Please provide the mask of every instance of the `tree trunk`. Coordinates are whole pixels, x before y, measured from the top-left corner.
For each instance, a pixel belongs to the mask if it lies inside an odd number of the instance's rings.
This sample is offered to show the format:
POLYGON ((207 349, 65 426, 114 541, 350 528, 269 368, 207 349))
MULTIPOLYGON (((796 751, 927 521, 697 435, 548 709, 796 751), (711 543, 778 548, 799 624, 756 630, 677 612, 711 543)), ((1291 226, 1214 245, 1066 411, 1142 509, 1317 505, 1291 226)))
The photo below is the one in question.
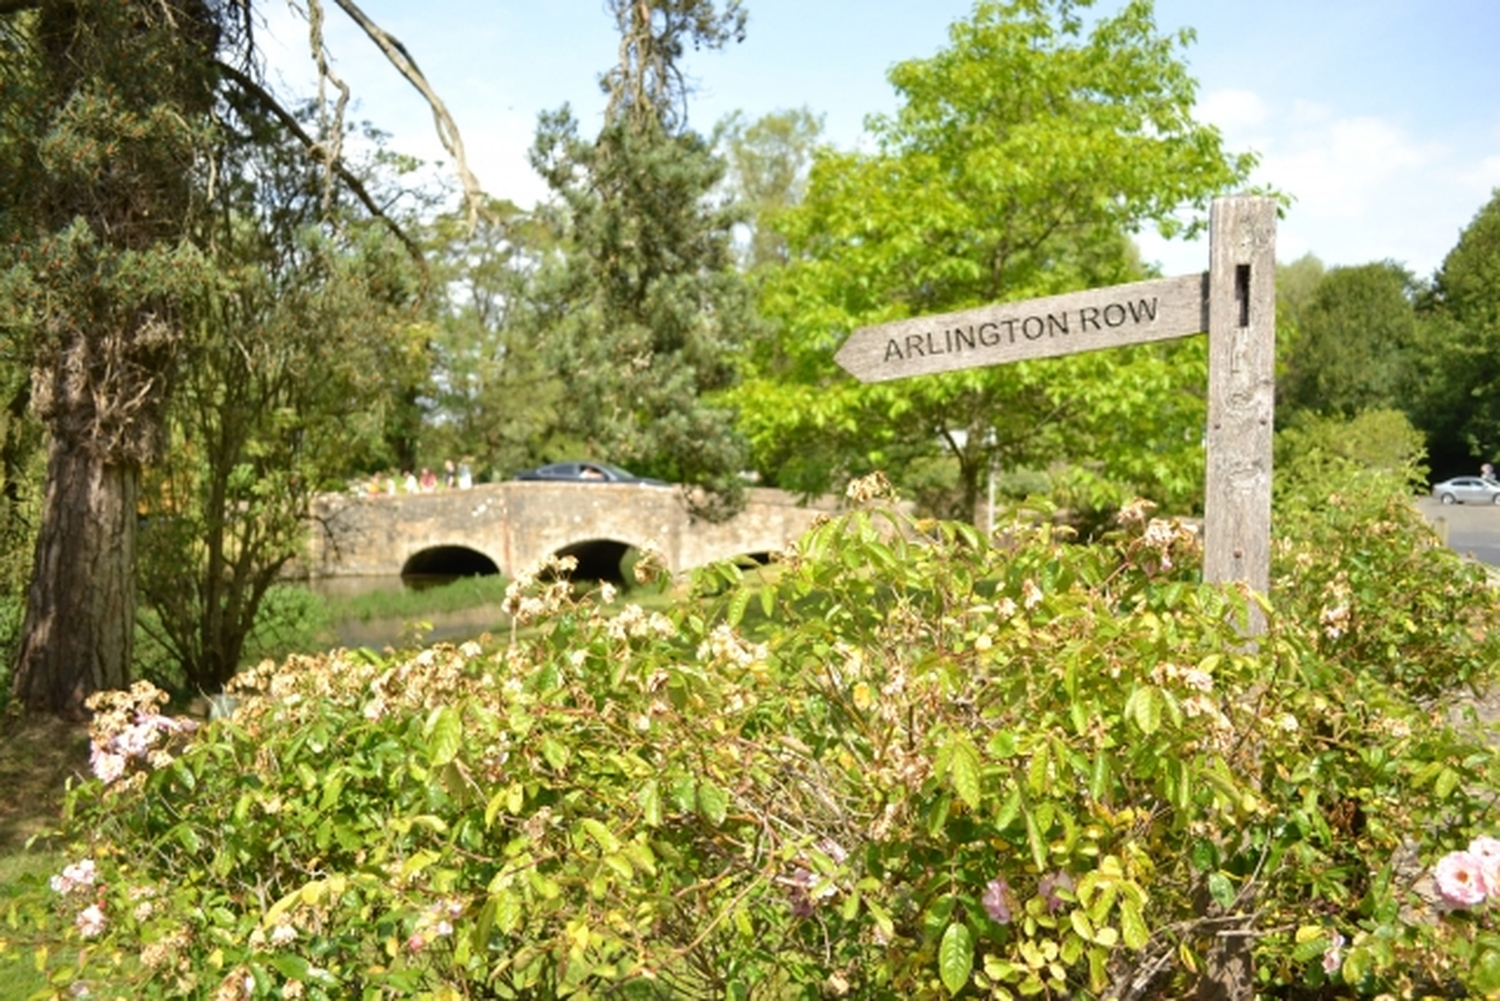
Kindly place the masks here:
POLYGON ((134 564, 138 471, 134 466, 112 463, 88 449, 67 448, 54 439, 49 445, 46 493, 15 678, 15 697, 31 712, 49 712, 72 719, 86 717, 85 700, 95 691, 128 686, 134 625, 134 564))

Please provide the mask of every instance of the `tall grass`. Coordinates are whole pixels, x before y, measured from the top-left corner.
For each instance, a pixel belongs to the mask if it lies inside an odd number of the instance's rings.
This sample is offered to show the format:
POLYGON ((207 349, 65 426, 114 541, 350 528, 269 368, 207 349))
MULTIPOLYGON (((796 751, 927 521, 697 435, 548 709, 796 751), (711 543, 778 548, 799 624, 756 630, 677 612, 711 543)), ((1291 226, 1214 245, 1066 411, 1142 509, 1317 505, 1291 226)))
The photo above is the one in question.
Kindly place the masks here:
MULTIPOLYGON (((34 953, 40 948, 58 949, 62 943, 49 940, 45 933, 32 928, 13 927, 6 921, 0 923, 0 1001, 18 1001, 47 995, 48 979, 37 967, 34 953)), ((48 878, 61 870, 66 861, 61 851, 49 848, 30 849, 14 845, 8 849, 0 849, 0 914, 4 914, 24 895, 36 895, 44 887, 48 878)))
POLYGON ((502 575, 461 577, 445 584, 378 591, 343 597, 323 597, 330 622, 362 621, 407 619, 500 603, 504 598, 508 581, 502 575))

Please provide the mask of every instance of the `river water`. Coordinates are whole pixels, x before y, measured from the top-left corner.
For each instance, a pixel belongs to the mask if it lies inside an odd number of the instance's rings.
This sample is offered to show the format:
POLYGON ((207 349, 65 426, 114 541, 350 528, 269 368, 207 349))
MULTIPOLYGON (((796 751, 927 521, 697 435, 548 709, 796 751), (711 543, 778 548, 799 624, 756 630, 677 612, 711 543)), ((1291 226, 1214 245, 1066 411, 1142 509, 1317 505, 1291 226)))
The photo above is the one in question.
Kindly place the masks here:
MULTIPOLYGON (((412 638, 415 620, 430 623, 431 629, 422 631, 423 643, 449 642, 459 643, 488 631, 497 633, 508 629, 509 625, 498 601, 454 611, 422 613, 418 615, 363 619, 346 619, 333 623, 333 644, 344 647, 369 647, 376 650, 398 645, 412 638)), ((309 588, 327 599, 348 598, 371 593, 395 592, 439 586, 453 578, 404 578, 396 576, 323 578, 309 582, 309 588)))

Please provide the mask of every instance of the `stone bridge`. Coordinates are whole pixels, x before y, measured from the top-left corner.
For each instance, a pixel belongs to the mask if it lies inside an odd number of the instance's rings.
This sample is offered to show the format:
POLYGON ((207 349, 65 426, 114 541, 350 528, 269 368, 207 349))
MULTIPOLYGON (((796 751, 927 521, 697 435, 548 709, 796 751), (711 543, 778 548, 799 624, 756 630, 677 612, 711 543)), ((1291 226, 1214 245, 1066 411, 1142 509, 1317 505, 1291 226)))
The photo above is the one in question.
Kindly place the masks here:
POLYGON ((651 541, 662 551, 674 572, 737 556, 763 558, 799 537, 819 514, 836 509, 832 501, 803 506, 793 495, 769 489, 749 489, 746 507, 735 517, 719 525, 691 518, 681 489, 635 484, 544 482, 510 482, 425 493, 355 497, 328 495, 316 506, 315 515, 323 530, 314 530, 307 571, 314 577, 501 573, 509 577, 551 554, 576 556, 579 576, 609 579, 620 576, 620 561, 628 550, 651 541))

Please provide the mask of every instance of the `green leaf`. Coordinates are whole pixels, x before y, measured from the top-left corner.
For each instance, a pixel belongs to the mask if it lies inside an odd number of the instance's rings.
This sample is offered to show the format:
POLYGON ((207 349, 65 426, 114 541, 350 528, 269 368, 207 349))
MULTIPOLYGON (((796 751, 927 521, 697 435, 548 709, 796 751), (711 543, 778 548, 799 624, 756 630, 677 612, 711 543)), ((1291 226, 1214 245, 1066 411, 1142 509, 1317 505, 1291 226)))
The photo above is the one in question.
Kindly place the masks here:
POLYGON ((1493 948, 1484 948, 1479 954, 1471 972, 1472 987, 1483 993, 1484 996, 1493 997, 1500 993, 1500 950, 1493 948))
POLYGON ((422 849, 415 853, 402 864, 401 873, 403 880, 408 879, 413 875, 441 860, 441 855, 429 849, 422 849))
POLYGON ((966 736, 960 733, 954 735, 950 766, 952 778, 955 789, 960 797, 973 812, 978 812, 981 805, 981 764, 978 750, 966 736))
POLYGON ((561 772, 565 769, 570 757, 570 752, 567 746, 549 734, 542 739, 541 746, 542 753, 548 764, 555 771, 561 772))
POLYGON ((202 846, 201 840, 189 823, 183 823, 176 828, 175 833, 177 839, 188 852, 194 854, 198 853, 202 846))
POLYGON ((425 730, 429 763, 435 768, 445 765, 454 759, 461 747, 462 735, 462 721, 459 712, 451 706, 442 706, 432 712, 427 719, 425 730))
POLYGON ((270 966, 289 979, 301 981, 306 981, 310 979, 311 967, 307 960, 300 956, 293 953, 277 953, 266 959, 270 966))
POLYGON ((1139 905, 1128 896, 1122 896, 1119 902, 1119 908, 1121 919, 1121 930, 1125 945, 1133 950, 1140 950, 1148 943, 1150 935, 1139 905))
POLYGON ((524 913, 524 905, 521 896, 507 889, 492 895, 492 900, 495 905, 495 925, 505 935, 513 934, 520 926, 524 913))
POLYGON ((1230 878, 1222 872, 1216 871, 1208 876, 1208 889, 1211 897, 1222 909, 1232 906, 1236 897, 1236 891, 1230 878))
POLYGON ((1103 801, 1109 791, 1111 778, 1109 760, 1104 749, 1095 752, 1091 767, 1089 786, 1089 793, 1091 798, 1097 801, 1103 801))
POLYGON ((505 805, 508 797, 508 789, 500 788, 491 796, 486 805, 484 816, 484 824, 486 828, 492 827, 496 817, 505 805))
POLYGON ((673 779, 670 790, 673 803, 679 813, 693 813, 697 808, 697 787, 693 777, 685 775, 681 775, 673 779))
POLYGON ((1028 787, 1033 794, 1040 795, 1048 791, 1048 787, 1050 783, 1049 773, 1050 759, 1050 745, 1044 742, 1037 745, 1033 751, 1028 767, 1028 787))
POLYGON ((642 785, 636 796, 636 800, 642 812, 642 818, 649 827, 659 827, 662 821, 662 808, 660 788, 656 780, 652 778, 642 785))
POLYGON ((604 852, 612 854, 617 853, 620 849, 620 843, 613 833, 601 822, 593 818, 584 818, 580 820, 579 825, 589 838, 593 840, 604 852))
POLYGON ((1004 802, 999 812, 994 819, 993 823, 996 831, 1002 831, 1009 827, 1020 814, 1022 802, 1021 788, 1015 787, 1004 802))
POLYGON ((878 928, 888 940, 895 935, 894 922, 888 911, 872 899, 866 898, 864 902, 866 908, 875 920, 878 928))
POLYGON ((1162 706, 1160 697, 1154 688, 1146 685, 1132 692, 1126 703, 1125 714, 1135 722, 1142 732, 1148 735, 1155 733, 1160 726, 1162 706))
POLYGON ((698 805, 700 814, 712 824, 716 826, 722 824, 727 814, 729 802, 729 796, 726 791, 709 782, 705 782, 699 785, 697 792, 698 805))
POLYGON ((727 624, 732 628, 738 627, 742 620, 751 595, 750 591, 742 588, 734 593, 730 601, 726 614, 727 624))
POLYGON ((943 983, 951 995, 956 995, 967 985, 973 968, 974 950, 972 934, 964 923, 955 922, 948 926, 941 940, 939 952, 939 972, 943 983))
POLYGON ((1028 842, 1032 855, 1033 861, 1039 870, 1046 868, 1047 856, 1047 849, 1045 836, 1039 825, 1035 811, 1026 809, 1025 816, 1028 842))

